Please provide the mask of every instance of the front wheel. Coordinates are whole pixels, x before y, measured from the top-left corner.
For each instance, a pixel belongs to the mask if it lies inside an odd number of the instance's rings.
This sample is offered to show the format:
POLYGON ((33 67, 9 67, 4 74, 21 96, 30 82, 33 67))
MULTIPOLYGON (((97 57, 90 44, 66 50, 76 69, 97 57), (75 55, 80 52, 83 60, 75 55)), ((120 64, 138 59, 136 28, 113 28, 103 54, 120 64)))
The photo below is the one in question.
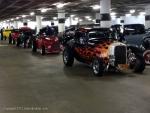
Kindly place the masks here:
POLYGON ((68 47, 66 47, 63 52, 63 61, 66 66, 72 66, 74 62, 74 57, 72 49, 68 47))
POLYGON ((103 76, 105 68, 104 64, 101 59, 97 58, 96 57, 93 61, 92 66, 94 75, 99 76, 103 76))
POLYGON ((145 63, 149 65, 150 65, 150 50, 146 50, 143 55, 145 60, 145 63))
MULTIPOLYGON (((143 56, 141 55, 136 54, 138 55, 136 55, 135 53, 135 58, 132 58, 132 60, 129 60, 129 65, 131 70, 132 68, 133 72, 140 73, 142 73, 144 71, 145 67, 145 61, 143 56)), ((131 58, 130 57, 130 59, 131 59, 131 58)))

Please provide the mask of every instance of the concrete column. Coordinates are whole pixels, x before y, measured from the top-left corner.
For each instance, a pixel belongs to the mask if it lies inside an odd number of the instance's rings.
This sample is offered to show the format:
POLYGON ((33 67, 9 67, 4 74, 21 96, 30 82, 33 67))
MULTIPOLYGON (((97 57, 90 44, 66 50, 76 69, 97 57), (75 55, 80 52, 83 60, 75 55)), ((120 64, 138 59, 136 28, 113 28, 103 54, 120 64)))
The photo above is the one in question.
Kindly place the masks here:
POLYGON ((145 28, 147 28, 145 29, 150 28, 150 6, 148 7, 146 7, 145 12, 146 12, 145 21, 145 28))
POLYGON ((14 21, 14 28, 17 29, 18 29, 18 21, 14 21))
POLYGON ((96 13, 96 24, 100 24, 100 18, 101 20, 100 16, 101 17, 100 14, 101 13, 96 13))
POLYGON ((111 25, 111 15, 110 17, 111 10, 110 12, 111 6, 111 0, 101 0, 100 3, 101 8, 100 9, 101 25, 101 27, 105 27, 109 28, 111 25))
POLYGON ((36 33, 40 33, 39 32, 42 27, 42 16, 37 15, 36 17, 36 21, 37 29, 36 33))
POLYGON ((59 33, 63 33, 65 30, 65 11, 63 10, 58 10, 58 31, 59 33))

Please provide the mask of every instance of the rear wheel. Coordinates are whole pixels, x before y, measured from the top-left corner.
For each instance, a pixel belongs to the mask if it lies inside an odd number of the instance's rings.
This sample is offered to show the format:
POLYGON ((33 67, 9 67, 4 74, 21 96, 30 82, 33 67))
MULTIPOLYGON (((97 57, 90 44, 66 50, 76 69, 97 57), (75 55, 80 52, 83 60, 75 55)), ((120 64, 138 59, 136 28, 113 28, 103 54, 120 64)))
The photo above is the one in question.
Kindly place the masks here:
POLYGON ((146 50, 143 55, 145 60, 145 63, 149 65, 150 65, 150 50, 146 50))
POLYGON ((66 47, 63 52, 63 61, 66 66, 72 66, 74 62, 74 57, 72 49, 68 47, 66 47))
POLYGON ((93 61, 92 66, 94 75, 99 76, 103 76, 105 67, 101 59, 97 58, 96 57, 93 61))
MULTIPOLYGON (((133 57, 132 60, 129 60, 129 64, 130 68, 131 69, 135 72, 138 73, 142 73, 144 71, 145 67, 145 61, 143 56, 141 55, 135 54, 135 55, 134 59, 133 57)), ((131 58, 130 57, 130 59, 131 59, 131 58)))

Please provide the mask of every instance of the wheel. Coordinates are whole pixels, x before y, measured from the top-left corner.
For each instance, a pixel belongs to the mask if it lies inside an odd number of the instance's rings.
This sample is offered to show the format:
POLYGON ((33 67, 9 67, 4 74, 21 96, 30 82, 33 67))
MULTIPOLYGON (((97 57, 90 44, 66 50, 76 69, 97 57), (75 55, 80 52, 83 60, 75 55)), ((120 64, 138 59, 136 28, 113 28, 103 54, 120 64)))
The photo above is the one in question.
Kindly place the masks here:
POLYGON ((132 68, 133 72, 140 73, 142 73, 144 71, 145 67, 145 61, 143 56, 141 55, 135 54, 135 57, 131 59, 133 60, 129 60, 129 65, 131 70, 132 68))
POLYGON ((105 67, 104 64, 101 59, 97 58, 96 57, 93 61, 92 66, 94 75, 99 76, 103 76, 105 67))
POLYGON ((40 52, 43 56, 44 55, 46 54, 45 50, 45 46, 42 46, 41 50, 40 48, 40 52))
POLYGON ((36 43, 37 42, 33 41, 32 50, 32 52, 37 52, 37 48, 36 43))
POLYGON ((66 66, 72 66, 74 62, 74 57, 72 49, 70 47, 66 47, 63 52, 63 61, 66 66))
POLYGON ((145 60, 145 63, 149 65, 150 65, 150 50, 146 50, 143 55, 145 60))

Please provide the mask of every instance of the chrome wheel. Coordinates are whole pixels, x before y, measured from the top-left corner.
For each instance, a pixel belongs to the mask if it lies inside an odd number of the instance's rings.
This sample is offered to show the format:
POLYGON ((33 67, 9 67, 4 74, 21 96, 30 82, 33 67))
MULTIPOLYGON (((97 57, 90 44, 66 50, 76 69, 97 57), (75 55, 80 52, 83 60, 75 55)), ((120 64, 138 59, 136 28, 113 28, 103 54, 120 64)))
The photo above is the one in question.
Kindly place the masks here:
POLYGON ((93 63, 93 72, 96 74, 100 73, 99 72, 99 61, 98 60, 94 60, 93 63))
POLYGON ((145 63, 149 65, 150 63, 150 50, 146 50, 143 55, 145 60, 145 63))

